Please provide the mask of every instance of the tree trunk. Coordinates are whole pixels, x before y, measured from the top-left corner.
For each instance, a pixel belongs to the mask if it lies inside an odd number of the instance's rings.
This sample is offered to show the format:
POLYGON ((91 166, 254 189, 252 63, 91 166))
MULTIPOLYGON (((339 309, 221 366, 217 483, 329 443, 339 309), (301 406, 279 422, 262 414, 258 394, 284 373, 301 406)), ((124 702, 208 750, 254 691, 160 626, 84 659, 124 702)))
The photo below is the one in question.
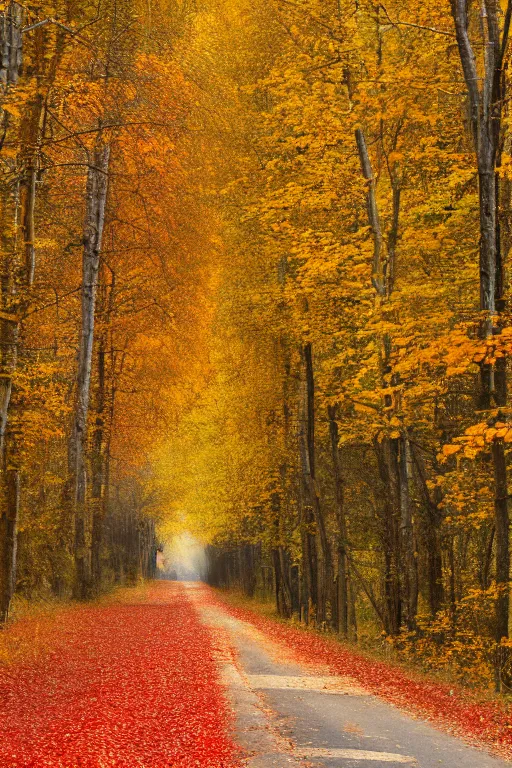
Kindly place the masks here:
POLYGON ((314 373, 311 343, 307 343, 303 349, 303 354, 305 369, 305 434, 303 438, 302 462, 305 483, 317 530, 322 558, 322 567, 320 571, 318 583, 318 595, 317 618, 318 622, 325 622, 327 618, 327 604, 334 605, 334 584, 331 549, 327 534, 324 516, 320 502, 316 480, 315 432, 314 373))
POLYGON ((74 496, 73 501, 75 520, 75 577, 74 594, 77 599, 85 599, 89 593, 91 577, 90 570, 89 525, 86 500, 87 492, 87 472, 86 463, 88 430, 87 425, 89 408, 92 354, 94 339, 95 309, 99 264, 107 195, 110 146, 99 143, 94 152, 87 178, 86 201, 86 213, 84 227, 83 271, 82 284, 82 306, 80 344, 78 362, 76 395, 69 449, 69 467, 74 496))
POLYGON ((495 611, 496 615, 495 640, 497 645, 496 684, 497 691, 501 689, 503 668, 508 657, 508 649, 499 647, 504 639, 508 639, 509 635, 510 568, 509 532, 508 490, 505 449, 503 440, 494 440, 492 448, 494 465, 496 496, 495 497, 495 529, 496 551, 496 580, 497 594, 495 611))
POLYGON ((418 487, 423 497, 425 513, 424 532, 427 565, 428 597, 431 616, 435 616, 442 606, 444 599, 444 593, 442 561, 439 530, 441 525, 442 517, 440 506, 443 496, 442 492, 437 485, 432 495, 427 484, 427 473, 424 461, 420 450, 411 445, 411 450, 418 481, 418 487))
MULTIPOLYGON (((19 511, 19 470, 18 463, 13 464, 9 462, 10 457, 18 455, 16 429, 12 422, 12 380, 17 364, 19 332, 18 323, 8 320, 1 320, 1 351, 0 400, 1 416, 0 451, 2 458, 2 506, 0 513, 0 624, 7 620, 10 606, 15 587, 16 573, 17 534, 19 511)), ((8 271, 2 280, 2 305, 10 311, 14 299, 12 282, 8 271)))
POLYGON ((104 422, 105 400, 105 347, 104 338, 99 339, 98 350, 98 379, 95 429, 92 442, 92 460, 91 464, 92 480, 91 488, 92 502, 92 530, 91 551, 92 573, 92 587, 95 592, 99 592, 101 587, 102 575, 101 550, 103 542, 104 514, 105 510, 102 496, 104 489, 104 422))
POLYGON ((490 585, 490 576, 492 561, 493 549, 495 533, 495 525, 493 523, 488 536, 483 557, 481 572, 480 585, 482 590, 487 590, 490 585))
POLYGON ((457 605, 456 594, 456 574, 455 551, 455 536, 453 535, 450 537, 448 554, 449 558, 449 577, 450 599, 450 610, 452 617, 452 621, 455 621, 457 605))
POLYGON ((397 454, 398 447, 397 440, 385 439, 380 443, 375 439, 374 444, 380 476, 385 494, 381 507, 382 537, 384 556, 384 573, 385 629, 388 634, 395 635, 400 632, 402 613, 400 561, 400 542, 398 520, 398 504, 396 483, 392 481, 397 475, 396 467, 398 459, 397 454))
POLYGON ((6 9, 0 13, 0 82, 5 86, 15 85, 18 81, 21 69, 23 57, 23 38, 22 33, 24 13, 24 6, 16 2, 9 2, 6 9))
POLYGON ((284 549, 281 545, 278 549, 279 554, 282 589, 284 608, 286 617, 292 617, 293 605, 291 585, 290 560, 289 552, 284 549))
MULTIPOLYGON (((382 536, 384 551, 384 588, 386 631, 392 634, 399 634, 402 618, 402 596, 406 607, 408 624, 413 625, 416 613, 417 593, 417 582, 414 559, 414 541, 409 483, 409 471, 408 440, 406 436, 396 437, 386 435, 381 442, 375 441, 375 445, 381 478, 384 484, 386 497, 382 509, 382 536), (405 557, 405 568, 402 568, 402 553, 405 557)), ((376 306, 389 300, 394 286, 396 248, 398 240, 401 192, 400 183, 395 172, 389 172, 393 195, 392 216, 386 243, 387 253, 384 253, 382 232, 376 196, 376 184, 363 130, 357 129, 355 135, 363 177, 367 182, 367 214, 374 241, 374 256, 372 272, 372 281, 376 294, 376 306)), ((392 340, 389 334, 383 334, 381 341, 381 376, 383 389, 389 390, 390 382, 393 387, 398 384, 398 377, 393 375, 391 363, 392 340)), ((388 392, 382 402, 388 414, 400 414, 399 405, 388 392)))
POLYGON ((358 642, 358 629, 356 607, 356 591, 354 585, 354 580, 350 576, 350 569, 349 572, 349 589, 348 612, 348 617, 349 635, 353 642, 358 642))
POLYGON ((411 455, 408 437, 404 435, 398 441, 399 467, 400 521, 400 534, 404 566, 404 576, 403 580, 404 594, 404 603, 406 610, 405 621, 410 632, 415 628, 418 599, 418 578, 415 548, 410 492, 411 474, 411 455))
POLYGON ((338 530, 338 545, 337 549, 338 561, 337 597, 338 632, 344 637, 348 637, 349 619, 349 578, 347 554, 347 532, 344 499, 344 485, 338 448, 339 438, 338 425, 336 419, 336 410, 335 406, 328 406, 328 412, 331 449, 335 487, 336 511, 338 530))
POLYGON ((274 571, 274 580, 276 607, 279 615, 285 618, 290 618, 292 614, 291 599, 291 592, 288 584, 287 584, 285 559, 282 547, 277 547, 272 550, 272 559, 274 571))
MULTIPOLYGON (((501 333, 501 320, 497 314, 504 309, 503 270, 497 200, 499 188, 496 169, 500 162, 502 117, 507 94, 503 63, 506 56, 512 17, 512 1, 507 2, 502 29, 500 25, 501 9, 498 3, 484 2, 485 15, 481 25, 481 43, 483 54, 483 72, 479 71, 472 41, 469 34, 468 0, 450 0, 460 58, 469 99, 471 121, 479 183, 480 251, 480 308, 484 317, 482 325, 482 337, 492 342, 492 336, 501 333)), ((495 496, 496 581, 498 592, 495 608, 495 638, 498 646, 503 638, 508 638, 510 586, 509 520, 507 471, 503 440, 495 439, 492 449, 494 468, 495 496)), ((484 361, 481 366, 479 405, 480 410, 490 409, 493 395, 498 406, 505 406, 507 399, 505 363, 503 359, 495 369, 491 361, 484 361)), ((500 668, 502 654, 497 648, 496 689, 500 690, 500 668)))
POLYGON ((302 550, 301 595, 301 619, 307 624, 316 624, 317 612, 318 578, 317 553, 316 550, 316 539, 314 535, 311 531, 314 526, 314 518, 310 507, 306 506, 303 499, 301 501, 301 518, 300 522, 302 550))
POLYGON ((0 624, 4 623, 8 617, 12 597, 14 593, 16 574, 17 533, 19 510, 20 484, 18 471, 6 469, 4 473, 4 485, 3 494, 5 501, 5 509, 0 518, 0 541, 1 545, 0 556, 0 624))

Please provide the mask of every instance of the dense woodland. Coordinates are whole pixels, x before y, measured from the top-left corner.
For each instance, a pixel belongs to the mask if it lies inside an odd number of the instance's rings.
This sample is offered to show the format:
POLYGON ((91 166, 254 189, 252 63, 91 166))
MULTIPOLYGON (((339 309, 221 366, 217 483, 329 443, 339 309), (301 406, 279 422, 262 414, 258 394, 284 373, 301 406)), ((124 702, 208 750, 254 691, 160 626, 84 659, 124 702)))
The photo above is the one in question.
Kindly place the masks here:
POLYGON ((7 620, 13 596, 87 599, 116 583, 154 575, 157 547, 186 530, 207 546, 209 583, 243 589, 247 595, 273 595, 279 613, 356 641, 384 643, 429 668, 450 669, 464 681, 510 690, 512 675, 509 632, 509 473, 512 424, 508 393, 512 342, 507 264, 512 243, 512 84, 509 64, 510 2, 371 0, 43 0, 0 4, 0 225, 1 259, 0 282, 0 617, 7 620))

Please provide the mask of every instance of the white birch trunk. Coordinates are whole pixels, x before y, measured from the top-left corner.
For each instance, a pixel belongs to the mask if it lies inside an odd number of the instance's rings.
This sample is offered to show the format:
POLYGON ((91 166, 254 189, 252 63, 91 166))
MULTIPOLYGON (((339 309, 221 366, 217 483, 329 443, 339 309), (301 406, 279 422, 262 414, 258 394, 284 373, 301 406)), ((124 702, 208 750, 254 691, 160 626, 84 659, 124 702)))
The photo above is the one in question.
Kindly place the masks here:
POLYGON ((108 172, 110 153, 109 145, 99 144, 94 152, 88 173, 86 191, 86 212, 84 226, 83 268, 81 302, 81 326, 77 373, 76 395, 69 450, 70 472, 73 482, 73 497, 75 521, 75 598, 84 599, 87 595, 90 584, 90 547, 88 543, 88 527, 86 497, 87 493, 87 469, 86 464, 88 431, 87 426, 89 408, 92 358, 94 339, 95 309, 99 268, 108 186, 108 172))

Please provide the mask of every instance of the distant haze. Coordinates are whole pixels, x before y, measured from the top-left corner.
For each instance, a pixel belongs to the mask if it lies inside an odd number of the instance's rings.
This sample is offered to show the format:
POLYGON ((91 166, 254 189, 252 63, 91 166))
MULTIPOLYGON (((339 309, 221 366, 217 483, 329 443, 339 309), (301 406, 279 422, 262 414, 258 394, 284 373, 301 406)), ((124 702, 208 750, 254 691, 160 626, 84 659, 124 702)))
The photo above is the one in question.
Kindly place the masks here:
POLYGON ((197 580, 201 579, 205 571, 206 565, 205 547, 194 537, 188 533, 183 533, 164 544, 164 549, 162 561, 160 569, 168 578, 176 578, 180 580, 197 580))

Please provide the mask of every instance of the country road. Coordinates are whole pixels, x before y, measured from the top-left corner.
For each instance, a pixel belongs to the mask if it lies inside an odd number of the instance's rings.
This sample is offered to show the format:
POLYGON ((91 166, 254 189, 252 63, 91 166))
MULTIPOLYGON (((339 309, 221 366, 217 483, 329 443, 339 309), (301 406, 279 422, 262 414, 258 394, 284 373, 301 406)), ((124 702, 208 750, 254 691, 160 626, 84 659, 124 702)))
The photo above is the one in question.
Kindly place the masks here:
POLYGON ((236 618, 209 588, 197 583, 156 582, 121 591, 96 603, 66 606, 15 622, 0 635, 0 768, 286 768, 294 766, 326 768, 384 768, 403 765, 424 768, 504 768, 511 764, 472 747, 369 693, 352 679, 297 662, 288 647, 247 621, 236 618))
POLYGON ((230 702, 236 714, 236 740, 251 754, 246 763, 249 768, 285 768, 289 766, 315 766, 329 768, 387 768, 391 766, 408 765, 424 768, 504 768, 511 763, 496 758, 401 712, 395 707, 369 694, 349 678, 319 675, 287 658, 287 651, 249 624, 232 617, 219 607, 205 601, 205 587, 188 583, 187 589, 205 623, 217 637, 219 652, 218 662, 228 689, 230 702))
POLYGON ((0 768, 355 768, 389 766, 512 768, 512 0, 0 0, 0 768))

